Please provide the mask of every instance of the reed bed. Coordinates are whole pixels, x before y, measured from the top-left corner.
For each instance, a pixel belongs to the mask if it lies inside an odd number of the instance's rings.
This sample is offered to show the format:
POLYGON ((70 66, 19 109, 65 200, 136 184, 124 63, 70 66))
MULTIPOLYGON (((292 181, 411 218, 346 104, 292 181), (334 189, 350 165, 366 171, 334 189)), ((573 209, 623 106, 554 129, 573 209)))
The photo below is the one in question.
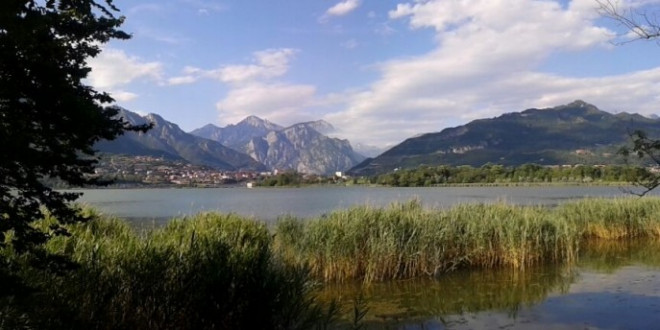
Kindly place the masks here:
MULTIPOLYGON (((426 209, 416 200, 383 207, 359 206, 337 211, 315 219, 282 218, 271 228, 260 222, 233 214, 204 213, 193 217, 172 220, 164 227, 138 233, 123 220, 104 217, 87 210, 93 220, 87 223, 68 226, 72 237, 56 236, 46 244, 43 252, 67 258, 78 264, 76 268, 59 272, 31 267, 28 260, 8 249, 0 249, 0 276, 18 276, 36 291, 26 295, 0 296, 0 328, 146 329, 307 328, 331 324, 337 307, 318 303, 315 295, 316 281, 335 282, 358 280, 369 282, 421 277, 436 277, 460 269, 489 269, 506 268, 516 271, 547 264, 570 264, 578 258, 580 247, 591 241, 660 240, 660 198, 621 198, 617 199, 588 199, 565 203, 557 207, 517 206, 504 203, 459 205, 445 210, 426 209)), ((47 218, 38 225, 48 228, 53 219, 47 218)))
POLYGON ((321 218, 310 220, 282 219, 276 226, 276 246, 289 262, 309 265, 313 275, 329 282, 359 279, 368 282, 433 275, 437 276, 445 272, 462 268, 486 269, 500 267, 519 269, 543 263, 571 263, 576 259, 579 246, 587 240, 646 238, 660 239, 660 198, 627 198, 609 199, 601 198, 572 201, 555 208, 532 206, 516 206, 503 203, 459 205, 447 210, 424 210, 418 201, 393 204, 386 208, 363 206, 334 212, 321 218))
POLYGON ((563 221, 572 222, 580 231, 580 235, 585 239, 601 239, 660 238, 660 198, 646 198, 630 197, 613 199, 597 198, 590 198, 567 203, 558 207, 553 213, 563 221))
POLYGON ((321 219, 298 221, 290 218, 282 220, 276 227, 276 237, 280 251, 290 262, 309 265, 312 274, 326 281, 342 281, 352 279, 362 279, 367 282, 436 275, 459 268, 480 268, 511 267, 520 269, 530 265, 548 262, 565 262, 575 258, 578 231, 573 223, 556 220, 547 209, 539 207, 526 207, 503 204, 483 205, 461 205, 445 211, 434 211, 424 210, 419 202, 412 201, 407 203, 396 203, 387 208, 376 208, 365 206, 334 212, 321 219))
MULTIPOLYGON (((148 233, 138 234, 124 221, 99 217, 87 223, 68 227, 73 236, 52 238, 44 248, 52 254, 66 256, 78 264, 76 268, 61 274, 25 267, 21 276, 36 290, 29 300, 20 302, 5 300, 0 303, 22 304, 23 314, 13 312, 13 318, 0 310, 0 325, 7 324, 21 328, 78 329, 306 329, 327 323, 333 314, 332 308, 325 308, 315 300, 313 280, 305 267, 283 263, 272 251, 272 235, 264 224, 238 216, 207 213, 184 219, 173 220, 166 226, 148 233)), ((39 225, 48 226, 48 219, 39 225)))

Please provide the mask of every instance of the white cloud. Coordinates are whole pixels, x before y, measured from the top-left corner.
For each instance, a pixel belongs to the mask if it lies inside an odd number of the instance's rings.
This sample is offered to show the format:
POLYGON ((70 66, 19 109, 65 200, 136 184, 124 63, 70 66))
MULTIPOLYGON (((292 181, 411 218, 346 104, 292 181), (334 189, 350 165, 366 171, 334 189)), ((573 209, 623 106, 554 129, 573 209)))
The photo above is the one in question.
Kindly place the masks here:
POLYGON ((353 11, 358 8, 360 4, 360 0, 345 0, 333 6, 326 11, 326 15, 333 16, 342 16, 347 14, 353 11))
POLYGON ((88 60, 88 65, 92 70, 88 76, 87 80, 90 85, 102 91, 108 92, 116 101, 125 102, 133 100, 137 98, 138 94, 124 90, 121 88, 137 80, 146 79, 160 81, 162 73, 162 64, 158 62, 146 62, 137 57, 127 55, 124 51, 110 48, 106 48, 96 57, 88 60))
POLYGON ((137 94, 130 92, 119 90, 118 91, 114 91, 110 92, 111 96, 116 100, 114 101, 122 102, 126 102, 131 101, 137 98, 138 96, 137 94))
POLYGON ((219 112, 220 120, 223 124, 235 123, 250 115, 256 115, 263 118, 267 118, 272 121, 285 124, 300 120, 309 119, 304 114, 306 108, 314 105, 315 101, 316 88, 314 86, 306 85, 272 84, 254 83, 238 87, 229 91, 225 98, 217 103, 216 106, 219 112))
POLYGON ((346 0, 336 4, 328 9, 326 11, 318 20, 321 23, 326 23, 332 17, 344 16, 350 13, 356 9, 360 6, 360 0, 346 0))
POLYGON ((218 111, 221 124, 228 124, 237 122, 250 115, 255 115, 283 124, 287 124, 304 120, 319 119, 310 113, 310 109, 325 105, 316 95, 316 87, 311 85, 284 83, 277 80, 288 72, 291 61, 299 51, 287 48, 280 48, 253 52, 251 64, 241 64, 227 65, 214 69, 207 70, 190 66, 185 67, 182 71, 182 75, 168 79, 168 85, 176 85, 193 83, 201 79, 210 79, 218 81, 224 84, 229 88, 224 98, 217 102, 216 107, 218 111))
POLYGON ((167 84, 174 85, 193 83, 202 78, 209 78, 218 80, 225 83, 234 84, 242 84, 265 80, 282 76, 289 70, 289 63, 298 51, 294 49, 284 48, 279 49, 271 49, 260 51, 253 53, 253 64, 241 65, 231 65, 223 66, 217 69, 205 70, 193 67, 185 67, 182 76, 171 78, 167 84))
POLYGON ((280 76, 286 73, 289 67, 289 61, 296 51, 290 49, 278 49, 276 50, 268 50, 254 53, 256 63, 251 65, 238 65, 226 66, 210 73, 210 75, 215 77, 221 81, 229 83, 238 83, 260 79, 266 79, 280 76))
POLYGON ((176 77, 172 77, 167 80, 167 84, 170 85, 176 85, 191 84, 197 81, 198 79, 197 77, 193 76, 178 76, 176 77))
POLYGON ((127 55, 124 51, 110 48, 106 48, 96 57, 88 60, 88 64, 92 69, 88 77, 90 84, 95 87, 101 89, 111 89, 128 84, 139 79, 143 79, 160 80, 162 73, 162 64, 158 62, 146 62, 137 57, 127 55))
POLYGON ((428 53, 410 58, 395 60, 379 65, 380 78, 365 89, 348 97, 344 109, 324 118, 341 128, 351 141, 380 145, 394 144, 422 132, 433 132, 474 119, 534 107, 547 107, 582 99, 609 110, 629 110, 649 113, 656 112, 660 90, 660 69, 600 78, 578 78, 539 73, 537 69, 544 59, 557 52, 576 52, 600 47, 605 51, 610 48, 609 41, 615 36, 612 31, 596 25, 598 17, 593 0, 575 0, 564 6, 554 1, 512 0, 417 0, 397 5, 388 15, 394 20, 407 19, 411 29, 434 29, 436 48, 428 53), (635 109, 626 108, 632 104, 636 105, 635 109))

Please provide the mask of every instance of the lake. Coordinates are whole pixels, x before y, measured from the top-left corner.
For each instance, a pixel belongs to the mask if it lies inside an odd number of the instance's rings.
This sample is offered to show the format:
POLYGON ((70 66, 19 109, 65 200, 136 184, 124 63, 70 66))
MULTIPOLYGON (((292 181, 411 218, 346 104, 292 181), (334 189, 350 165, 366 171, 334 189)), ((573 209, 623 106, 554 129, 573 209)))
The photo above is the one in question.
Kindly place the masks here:
POLYGON ((138 189, 95 189, 81 190, 84 194, 80 201, 91 205, 105 213, 114 215, 133 221, 147 221, 160 224, 174 217, 190 215, 205 211, 231 212, 265 221, 272 222, 282 215, 291 215, 302 218, 316 217, 334 210, 359 205, 385 206, 396 201, 407 201, 416 198, 427 208, 444 208, 461 203, 485 203, 502 201, 515 204, 534 205, 555 205, 567 201, 587 197, 605 197, 630 196, 616 186, 488 187, 447 187, 411 188, 318 186, 299 188, 258 188, 250 189, 241 187, 221 188, 204 188, 176 189, 172 188, 138 189))
MULTIPOLYGON (((660 325, 660 242, 624 242, 583 245, 576 265, 547 266, 517 271, 506 269, 462 271, 443 274, 438 277, 370 284, 352 283, 324 286, 319 299, 339 299, 345 311, 351 311, 356 297, 362 297, 367 313, 361 321, 365 327, 375 329, 651 329, 660 325)), ((125 218, 137 224, 162 225, 170 219, 206 211, 233 212, 272 223, 279 216, 287 214, 302 218, 316 217, 334 210, 364 204, 383 207, 393 202, 417 199, 427 208, 445 208, 461 203, 487 203, 503 201, 514 204, 554 206, 567 201, 588 197, 620 197, 631 196, 618 188, 609 186, 523 187, 447 187, 423 188, 345 187, 326 186, 299 188, 261 188, 249 189, 240 187, 195 189, 111 189, 85 190, 81 200, 106 213, 125 218)), ((351 313, 342 316, 344 322, 351 323, 351 313)))
MULTIPOLYGON (((660 325, 660 242, 609 242, 584 246, 577 265, 565 266, 547 266, 518 271, 507 269, 460 271, 444 274, 436 279, 422 279, 395 281, 364 286, 357 283, 327 286, 322 292, 322 299, 340 298, 344 310, 351 311, 356 297, 361 296, 368 310, 361 323, 370 329, 658 329, 660 325)), ((349 312, 342 316, 345 323, 351 323, 352 316, 349 312)))

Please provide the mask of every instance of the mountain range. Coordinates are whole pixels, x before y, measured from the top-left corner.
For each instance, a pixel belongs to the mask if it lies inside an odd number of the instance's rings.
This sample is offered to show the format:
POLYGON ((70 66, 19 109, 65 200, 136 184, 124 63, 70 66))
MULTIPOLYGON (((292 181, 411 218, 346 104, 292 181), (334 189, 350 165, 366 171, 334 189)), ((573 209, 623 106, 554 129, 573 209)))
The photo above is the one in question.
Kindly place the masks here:
POLYGON ((112 141, 101 141, 94 146, 100 152, 114 154, 154 156, 172 160, 183 160, 192 164, 210 166, 224 170, 233 171, 247 170, 254 171, 281 170, 295 170, 302 173, 321 174, 325 175, 347 170, 366 158, 355 152, 348 141, 329 137, 321 133, 334 130, 331 124, 323 121, 301 123, 286 128, 255 116, 251 116, 236 124, 221 128, 210 124, 187 134, 176 125, 155 114, 143 116, 125 109, 119 109, 118 116, 133 124, 153 123, 153 128, 145 133, 130 132, 112 141))
POLYGON ((575 101, 569 104, 543 109, 532 109, 509 113, 493 118, 475 120, 465 125, 445 129, 439 132, 423 134, 408 139, 375 157, 366 159, 354 150, 349 141, 326 136, 335 130, 332 125, 324 121, 305 122, 285 127, 251 115, 237 124, 220 127, 210 124, 188 133, 154 113, 142 116, 121 108, 119 115, 134 124, 153 123, 154 128, 145 133, 128 133, 113 141, 101 141, 95 146, 100 152, 154 156, 235 171, 242 170, 264 171, 269 170, 295 170, 299 172, 325 175, 347 170, 351 175, 373 175, 401 168, 411 168, 423 165, 465 165, 480 166, 487 163, 514 165, 533 163, 544 165, 589 164, 616 164, 624 161, 617 153, 621 146, 630 145, 630 134, 636 130, 643 130, 651 137, 660 137, 660 118, 627 113, 611 114, 583 101, 575 101))
POLYGON ((322 120, 295 124, 286 128, 255 116, 251 116, 234 125, 229 125, 223 128, 210 124, 190 132, 197 136, 213 140, 248 155, 272 169, 293 169, 302 173, 325 174, 348 170, 366 158, 353 150, 349 141, 326 136, 322 133, 330 133, 335 130, 332 125, 322 120))
POLYGON ((569 104, 545 109, 529 109, 521 112, 507 113, 495 118, 475 120, 465 125, 446 129, 436 133, 430 133, 408 139, 378 156, 366 160, 348 172, 355 175, 370 175, 391 171, 397 168, 408 168, 423 165, 465 165, 480 166, 489 162, 506 165, 520 165, 526 163, 535 163, 543 165, 582 164, 604 164, 621 163, 624 159, 616 153, 622 145, 630 144, 630 133, 636 130, 643 130, 650 136, 660 136, 660 120, 656 118, 649 118, 636 114, 623 113, 613 114, 600 110, 595 106, 579 100, 569 104))
POLYGON ((244 170, 263 171, 267 169, 263 164, 242 153, 236 151, 217 142, 192 135, 185 132, 176 125, 155 114, 149 114, 144 117, 124 109, 120 109, 118 115, 128 122, 137 125, 148 123, 153 123, 153 128, 144 133, 129 132, 112 141, 101 141, 94 146, 99 152, 137 156, 144 155, 148 156, 161 157, 172 160, 183 160, 193 164, 210 166, 224 170, 233 171, 244 170))

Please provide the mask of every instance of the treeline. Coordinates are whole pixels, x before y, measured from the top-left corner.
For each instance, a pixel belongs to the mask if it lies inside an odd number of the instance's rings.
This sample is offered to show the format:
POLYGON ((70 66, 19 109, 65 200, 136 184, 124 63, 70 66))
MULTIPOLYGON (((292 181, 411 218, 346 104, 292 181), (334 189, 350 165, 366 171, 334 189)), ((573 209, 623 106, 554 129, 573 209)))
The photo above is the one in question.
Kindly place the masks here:
POLYGON ((305 183, 307 183, 302 174, 294 171, 290 171, 288 172, 280 173, 276 175, 269 177, 263 179, 257 182, 257 186, 275 187, 273 186, 296 186, 305 183))
POLYGON ((435 167, 425 166, 414 169, 399 170, 369 178, 369 183, 401 187, 415 187, 454 184, 469 184, 473 183, 494 184, 523 183, 580 183, 603 182, 637 182, 646 180, 653 175, 649 170, 643 167, 635 166, 610 165, 598 166, 586 165, 564 166, 543 166, 535 164, 526 164, 515 167, 491 164, 487 164, 481 167, 463 166, 439 166, 435 167))
POLYGON ((305 174, 294 171, 286 171, 273 176, 261 178, 256 184, 257 186, 270 187, 278 187, 295 186, 321 184, 333 184, 346 182, 344 178, 334 176, 325 176, 313 174, 305 174))

